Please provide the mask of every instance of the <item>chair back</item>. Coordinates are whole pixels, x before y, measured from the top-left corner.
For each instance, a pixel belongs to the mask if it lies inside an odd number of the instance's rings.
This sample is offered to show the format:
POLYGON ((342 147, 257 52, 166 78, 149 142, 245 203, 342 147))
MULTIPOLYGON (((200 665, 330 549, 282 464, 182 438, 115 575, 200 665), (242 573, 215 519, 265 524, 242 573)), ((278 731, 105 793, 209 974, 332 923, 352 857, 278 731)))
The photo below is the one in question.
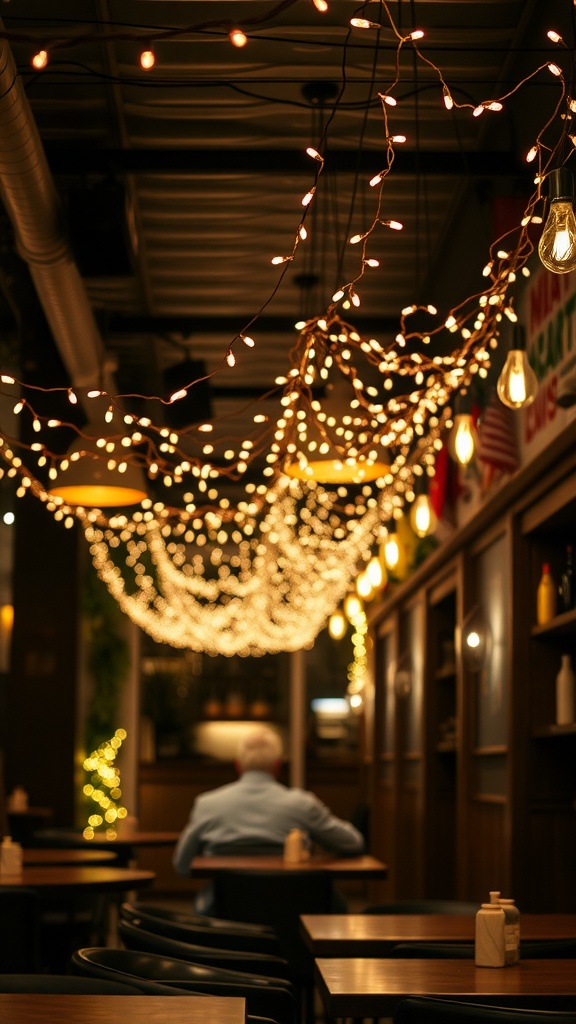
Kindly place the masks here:
POLYGON ((231 949, 277 956, 281 954, 280 944, 272 927, 222 920, 201 915, 187 914, 171 910, 161 913, 166 909, 143 903, 123 903, 120 907, 120 917, 127 921, 139 919, 144 927, 149 931, 185 942, 217 948, 231 949))
POLYGON ((246 1013, 258 1016, 270 1017, 279 1024, 295 1024, 297 1004, 294 994, 289 983, 275 979, 251 975, 225 969, 191 963, 152 953, 105 947, 93 947, 76 950, 71 959, 71 969, 73 973, 89 976, 122 981, 135 986, 142 992, 177 995, 201 993, 224 996, 239 996, 246 999, 246 1013))
POLYGON ((576 1024, 576 1013, 563 1012, 550 1010, 535 1010, 503 1007, 431 997, 415 997, 400 1000, 394 1012, 392 1024, 576 1024))
POLYGON ((120 919, 118 923, 118 933, 124 945, 128 949, 155 953, 194 963, 226 968, 232 970, 281 979, 288 979, 289 969, 288 962, 279 957, 239 950, 219 948, 189 943, 148 930, 140 919, 136 918, 130 921, 120 919))
POLYGON ((214 897, 217 915, 234 920, 271 925, 275 930, 284 954, 296 976, 311 977, 313 970, 313 959, 301 938, 299 916, 305 913, 330 913, 332 908, 332 880, 328 872, 302 869, 292 870, 287 869, 271 870, 243 871, 230 869, 217 872, 214 879, 214 897))

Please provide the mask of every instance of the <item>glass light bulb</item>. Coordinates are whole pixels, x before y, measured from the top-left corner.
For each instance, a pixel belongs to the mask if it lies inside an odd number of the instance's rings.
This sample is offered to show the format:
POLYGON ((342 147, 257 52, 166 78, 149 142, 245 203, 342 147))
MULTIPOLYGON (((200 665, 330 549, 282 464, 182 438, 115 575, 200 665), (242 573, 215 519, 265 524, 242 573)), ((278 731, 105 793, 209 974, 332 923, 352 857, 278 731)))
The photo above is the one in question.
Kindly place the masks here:
POLYGON ((343 638, 347 629, 347 623, 344 615, 339 609, 330 616, 328 623, 328 627, 329 635, 334 639, 338 640, 343 638))
POLYGON ((417 496, 411 507, 410 514, 410 521, 412 528, 418 537, 423 538, 434 532, 437 522, 437 518, 428 495, 422 494, 417 496))
POLYGON ((527 354, 524 350, 512 349, 509 353, 497 383, 497 392, 500 399, 506 406, 515 409, 530 405, 535 399, 538 389, 538 383, 535 373, 528 361, 527 354))
POLYGON ((398 564, 400 556, 400 552, 398 540, 396 533, 389 533, 384 545, 384 558, 387 568, 392 570, 396 568, 398 564))
POLYGON ((474 454, 475 448, 475 430, 471 413, 457 414, 454 419, 454 424, 450 435, 449 444, 449 449, 452 456, 460 465, 465 466, 469 464, 474 454))
POLYGON ((374 589, 379 589, 385 581, 385 577, 382 564, 378 556, 373 556, 368 563, 366 567, 366 573, 374 589))
POLYGON ((356 590, 359 597, 364 600, 370 600, 373 594, 374 587, 366 570, 365 570, 359 574, 356 580, 356 590))
POLYGON ((363 606, 361 600, 354 592, 350 592, 346 597, 344 601, 344 613, 349 621, 352 622, 363 612, 363 606))
POLYGON ((571 201, 563 199, 551 201, 549 213, 539 244, 538 249, 540 260, 546 268, 557 274, 568 273, 576 268, 576 219, 571 201))

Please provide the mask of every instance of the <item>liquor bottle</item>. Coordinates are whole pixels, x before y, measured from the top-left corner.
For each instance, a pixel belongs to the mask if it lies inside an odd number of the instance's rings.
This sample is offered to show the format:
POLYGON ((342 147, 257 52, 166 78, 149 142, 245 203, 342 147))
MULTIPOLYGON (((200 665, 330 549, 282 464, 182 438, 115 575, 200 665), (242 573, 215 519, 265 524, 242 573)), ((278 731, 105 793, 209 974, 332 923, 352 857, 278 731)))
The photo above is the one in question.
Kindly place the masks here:
POLYGON ((571 661, 570 655, 563 654, 561 660, 561 667, 556 678, 556 724, 561 725, 573 724, 575 717, 575 679, 571 661))
POLYGON ((552 620, 556 614, 556 588, 550 572, 550 568, 548 563, 544 563, 542 567, 542 575, 537 590, 537 624, 542 625, 552 620))
POLYGON ((561 577, 561 581, 559 591, 562 609, 564 611, 569 611, 574 607, 575 599, 574 573, 573 562, 573 549, 570 543, 566 549, 566 565, 561 577))

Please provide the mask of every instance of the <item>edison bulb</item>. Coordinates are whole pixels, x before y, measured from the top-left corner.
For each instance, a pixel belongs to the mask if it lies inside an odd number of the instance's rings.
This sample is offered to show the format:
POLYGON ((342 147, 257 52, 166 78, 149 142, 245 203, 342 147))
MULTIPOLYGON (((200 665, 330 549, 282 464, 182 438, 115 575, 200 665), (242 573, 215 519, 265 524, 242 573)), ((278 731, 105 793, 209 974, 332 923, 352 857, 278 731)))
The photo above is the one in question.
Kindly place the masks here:
POLYGON ((433 533, 437 524, 437 518, 428 494, 422 494, 417 496, 412 505, 410 512, 410 521, 412 528, 418 537, 423 538, 433 533))
POLYGON ((388 569, 393 570, 398 566, 400 555, 400 549, 397 535, 395 532, 389 533, 384 543, 384 560, 388 569))
POLYGON ((470 462, 474 454, 476 445, 475 438, 475 430, 472 415, 467 413, 462 413, 454 416, 454 423, 449 440, 449 451, 453 458, 462 466, 467 466, 470 462))
POLYGON ((336 610, 330 617, 328 623, 328 628, 329 634, 333 639, 338 640, 342 639, 346 633, 347 627, 346 619, 341 610, 336 610))
POLYGON ((363 605, 361 600, 352 590, 346 597, 344 601, 344 613, 349 621, 352 622, 362 614, 363 610, 363 605))
POLYGON ((378 556, 373 556, 369 561, 366 567, 366 572, 374 590, 381 588, 386 581, 384 569, 381 561, 378 556))
POLYGON ((356 580, 356 590, 359 597, 365 601, 369 601, 373 597, 374 589, 370 577, 366 569, 359 574, 356 580))
POLYGON ((541 262, 548 269, 557 274, 568 273, 576 268, 576 219, 573 208, 574 191, 572 174, 567 168, 563 167, 554 170, 548 175, 549 197, 550 205, 548 217, 539 242, 538 251, 541 262))
POLYGON ((534 371, 530 365, 525 351, 520 349, 512 349, 509 353, 497 383, 497 392, 500 399, 505 405, 513 409, 518 409, 530 405, 535 399, 538 389, 538 382, 534 371))

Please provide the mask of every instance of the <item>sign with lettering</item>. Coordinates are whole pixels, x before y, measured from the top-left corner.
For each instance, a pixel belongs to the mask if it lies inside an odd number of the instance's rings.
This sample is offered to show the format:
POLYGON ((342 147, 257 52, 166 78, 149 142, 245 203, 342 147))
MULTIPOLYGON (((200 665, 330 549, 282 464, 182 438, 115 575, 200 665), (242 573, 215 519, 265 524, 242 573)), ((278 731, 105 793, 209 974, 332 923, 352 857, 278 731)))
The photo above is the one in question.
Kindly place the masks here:
POLYGON ((539 265, 529 279, 519 307, 519 320, 526 328, 526 345, 529 362, 536 374, 539 385, 538 393, 533 404, 519 412, 519 430, 518 437, 522 465, 527 464, 565 429, 569 422, 576 417, 576 271, 563 275, 554 274, 539 265))

